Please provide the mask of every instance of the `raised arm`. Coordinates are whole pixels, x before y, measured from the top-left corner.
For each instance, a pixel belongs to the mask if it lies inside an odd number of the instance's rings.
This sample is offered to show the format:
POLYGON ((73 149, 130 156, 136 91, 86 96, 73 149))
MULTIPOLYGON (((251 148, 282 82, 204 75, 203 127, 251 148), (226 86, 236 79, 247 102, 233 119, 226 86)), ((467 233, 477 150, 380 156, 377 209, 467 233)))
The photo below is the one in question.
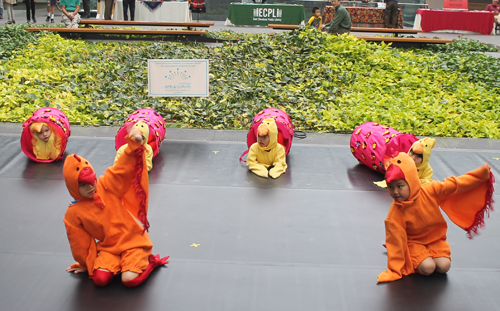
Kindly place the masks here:
MULTIPOLYGON (((142 143, 128 136, 127 137, 127 146, 123 152, 118 158, 114 165, 106 170, 104 176, 99 177, 99 182, 109 191, 119 197, 122 197, 130 187, 133 179, 139 168, 135 167, 138 157, 137 151, 139 148, 143 148, 142 143)), ((145 165, 146 161, 143 161, 143 165, 142 169, 146 169, 145 165)), ((144 158, 144 154, 141 156, 144 158)))

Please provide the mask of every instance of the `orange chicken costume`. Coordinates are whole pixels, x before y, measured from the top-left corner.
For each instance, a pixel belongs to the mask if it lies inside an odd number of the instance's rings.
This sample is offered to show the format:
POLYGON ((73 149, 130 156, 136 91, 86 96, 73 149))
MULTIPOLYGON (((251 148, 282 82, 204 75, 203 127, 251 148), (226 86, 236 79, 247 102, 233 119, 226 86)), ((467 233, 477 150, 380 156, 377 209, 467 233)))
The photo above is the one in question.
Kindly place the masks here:
POLYGON ((103 286, 111 281, 112 276, 120 272, 130 271, 141 274, 137 278, 124 284, 129 287, 136 286, 143 282, 155 267, 165 264, 168 257, 160 259, 158 255, 152 256, 152 243, 147 232, 149 225, 147 218, 148 200, 148 175, 145 163, 144 147, 136 141, 127 137, 128 146, 115 164, 107 169, 104 175, 97 180, 93 168, 87 160, 77 155, 69 155, 65 161, 63 171, 66 185, 72 197, 76 200, 68 207, 64 219, 68 238, 73 256, 77 263, 73 264, 70 268, 81 268, 87 271, 90 277, 98 286, 103 286), (80 195, 79 184, 96 184, 96 190, 92 198, 85 198, 80 195))
POLYGON ((442 257, 451 258, 450 246, 446 240, 447 223, 440 211, 439 206, 449 216, 450 220, 467 232, 467 236, 471 239, 477 232, 479 228, 484 228, 484 215, 493 210, 492 203, 494 177, 487 163, 479 168, 458 177, 448 177, 442 182, 434 181, 421 185, 414 162, 406 153, 401 153, 392 160, 386 175, 387 184, 403 177, 408 184, 410 193, 408 200, 400 203, 394 200, 385 221, 387 254, 388 258, 388 269, 378 276, 378 282, 385 282, 398 280, 404 275, 416 273, 418 267, 424 259, 442 257))

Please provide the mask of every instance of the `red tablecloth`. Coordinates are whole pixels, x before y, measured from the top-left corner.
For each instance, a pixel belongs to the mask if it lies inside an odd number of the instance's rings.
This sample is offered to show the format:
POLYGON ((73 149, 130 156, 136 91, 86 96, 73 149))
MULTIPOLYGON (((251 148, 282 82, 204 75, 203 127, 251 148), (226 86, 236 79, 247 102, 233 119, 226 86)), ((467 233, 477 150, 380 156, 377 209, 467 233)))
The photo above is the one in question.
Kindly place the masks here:
MULTIPOLYGON (((352 26, 357 27, 376 27, 385 28, 385 9, 376 8, 370 7, 345 7, 351 18, 352 26)), ((323 15, 323 23, 325 24, 332 20, 335 13, 334 7, 328 4, 325 8, 323 15)), ((403 28, 403 24, 402 15, 401 9, 398 9, 398 21, 397 28, 403 28)))
POLYGON ((440 30, 457 30, 470 31, 490 35, 493 29, 495 21, 493 12, 481 11, 462 11, 438 10, 418 9, 416 13, 421 15, 421 29, 425 32, 440 30))

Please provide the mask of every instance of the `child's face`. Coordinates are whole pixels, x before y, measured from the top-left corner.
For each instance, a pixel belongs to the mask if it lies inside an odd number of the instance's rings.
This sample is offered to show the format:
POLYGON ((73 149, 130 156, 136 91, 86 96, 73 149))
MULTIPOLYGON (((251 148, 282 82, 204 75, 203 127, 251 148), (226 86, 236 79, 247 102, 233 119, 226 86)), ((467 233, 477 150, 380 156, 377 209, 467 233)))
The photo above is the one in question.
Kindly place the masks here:
POLYGON ((258 138, 258 142, 260 147, 267 147, 269 145, 270 141, 269 135, 261 136, 259 134, 258 138))
POLYGON ((412 151, 411 150, 409 156, 414 160, 417 167, 421 165, 423 160, 420 156, 412 151))
POLYGON ((42 140, 46 142, 48 142, 49 139, 52 133, 50 129, 50 128, 45 125, 43 125, 41 131, 36 134, 38 138, 38 139, 42 140))
POLYGON ((91 198, 95 195, 96 185, 96 183, 92 184, 94 185, 86 184, 79 184, 79 192, 82 197, 90 199, 91 198))
POLYGON ((403 179, 399 179, 387 184, 390 192, 391 197, 398 202, 400 202, 407 201, 410 195, 410 189, 408 183, 403 179))
POLYGON ((318 10, 315 10, 314 15, 316 17, 320 17, 321 16, 321 12, 318 8, 318 10))

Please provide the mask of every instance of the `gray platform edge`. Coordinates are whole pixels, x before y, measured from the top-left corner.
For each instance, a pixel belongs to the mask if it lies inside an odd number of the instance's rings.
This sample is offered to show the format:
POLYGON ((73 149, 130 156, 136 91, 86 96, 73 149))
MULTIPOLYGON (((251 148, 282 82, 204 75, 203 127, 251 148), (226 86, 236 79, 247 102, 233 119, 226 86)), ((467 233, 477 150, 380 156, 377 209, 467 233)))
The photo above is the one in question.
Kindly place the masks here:
MULTIPOLYGON (((224 130, 167 128, 165 141, 195 141, 218 142, 246 142, 247 131, 239 130, 224 130)), ((436 137, 436 149, 455 149, 478 150, 500 150, 500 139, 472 138, 462 138, 436 137)), ((293 145, 349 146, 351 134, 319 133, 307 132, 307 138, 303 139, 294 139, 293 145)), ((119 127, 106 126, 90 127, 71 125, 72 137, 86 137, 113 138, 118 131, 119 127)), ((21 124, 17 123, 0 123, 0 134, 20 135, 22 128, 21 124)))

